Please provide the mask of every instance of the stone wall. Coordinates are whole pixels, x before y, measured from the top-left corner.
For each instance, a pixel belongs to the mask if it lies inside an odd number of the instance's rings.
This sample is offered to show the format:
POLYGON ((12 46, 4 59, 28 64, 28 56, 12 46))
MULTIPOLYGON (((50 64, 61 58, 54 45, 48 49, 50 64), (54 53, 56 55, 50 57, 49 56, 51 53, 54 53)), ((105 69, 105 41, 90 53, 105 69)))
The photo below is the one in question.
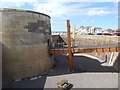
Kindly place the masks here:
MULTIPOLYGON (((99 36, 93 35, 77 35, 75 36, 75 40, 78 44, 79 41, 79 45, 77 46, 82 47, 88 48, 86 47, 90 48, 91 46, 91 48, 100 47, 118 47, 120 43, 120 37, 116 36, 111 36, 97 35, 99 36)), ((118 62, 120 58, 119 59, 120 53, 118 52, 97 52, 99 53, 92 52, 94 53, 90 53, 88 54, 96 57, 98 58, 98 59, 103 61, 104 62, 105 60, 108 66, 112 66, 118 71, 119 71, 118 64, 118 62)))
POLYGON ((3 87, 8 84, 11 80, 22 79, 20 78, 30 77, 43 73, 49 70, 53 66, 54 62, 52 56, 49 55, 48 50, 48 39, 51 40, 51 30, 50 17, 47 15, 41 13, 30 11, 14 9, 1 9, 0 12, 1 13, 0 15, 1 19, 0 20, 2 28, 0 31, 1 41, 0 41, 2 44, 2 63, 3 83, 3 87))
MULTIPOLYGON (((99 36, 93 35, 75 35, 75 46, 81 48, 89 48, 104 47, 118 47, 120 44, 120 37, 116 36, 109 36, 97 35, 99 36)), ((107 64, 107 65, 112 66, 118 71, 120 70, 118 66, 120 58, 120 53, 118 52, 101 52, 95 53, 97 52, 93 52, 91 53, 86 53, 88 54, 98 58, 100 60, 104 62, 105 60, 107 64)), ((67 43, 67 35, 61 35, 62 39, 67 43)), ((72 42, 73 40, 71 39, 71 43, 74 43, 72 42)), ((72 38, 72 35, 71 36, 72 38)))
MULTIPOLYGON (((116 36, 111 36, 97 35, 99 36, 95 35, 75 35, 75 46, 82 47, 93 47, 94 49, 95 46, 100 47, 105 47, 114 46, 118 46, 118 43, 120 43, 119 39, 120 41, 120 37, 116 36)), ((65 41, 66 43, 67 39, 67 35, 61 35, 61 36, 65 41)), ((72 34, 71 37, 72 38, 72 34)), ((72 41, 74 40, 70 40, 72 41)), ((72 43, 74 42, 70 42, 72 43)))

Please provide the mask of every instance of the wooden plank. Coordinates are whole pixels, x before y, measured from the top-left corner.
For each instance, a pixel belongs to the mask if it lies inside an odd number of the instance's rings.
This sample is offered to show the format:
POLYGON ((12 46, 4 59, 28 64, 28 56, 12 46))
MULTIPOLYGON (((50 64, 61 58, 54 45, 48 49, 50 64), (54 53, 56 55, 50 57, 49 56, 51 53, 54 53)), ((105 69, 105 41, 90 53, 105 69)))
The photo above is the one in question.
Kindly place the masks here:
MULTIPOLYGON (((72 49, 71 48, 71 53, 86 53, 90 52, 88 53, 93 52, 120 52, 120 47, 109 47, 105 48, 86 48, 88 49, 80 48, 76 48, 72 49)), ((51 49, 49 52, 49 53, 54 54, 64 54, 70 52, 70 51, 69 51, 66 49, 62 50, 64 49, 51 49)))

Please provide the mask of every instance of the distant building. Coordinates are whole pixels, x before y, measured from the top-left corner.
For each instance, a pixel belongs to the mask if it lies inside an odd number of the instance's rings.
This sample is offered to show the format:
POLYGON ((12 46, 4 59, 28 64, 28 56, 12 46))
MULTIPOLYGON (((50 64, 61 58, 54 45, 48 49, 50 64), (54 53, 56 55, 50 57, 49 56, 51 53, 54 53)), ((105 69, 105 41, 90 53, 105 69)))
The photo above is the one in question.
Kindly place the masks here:
POLYGON ((107 29, 102 32, 104 34, 114 34, 115 32, 115 31, 111 29, 107 29))
POLYGON ((52 31, 52 35, 64 35, 68 33, 65 31, 52 31))
POLYGON ((102 33, 102 28, 98 27, 93 28, 95 29, 95 34, 100 33, 102 33))
POLYGON ((116 36, 120 36, 120 29, 119 27, 116 31, 115 29, 114 35, 116 36))
POLYGON ((115 29, 115 33, 120 33, 120 28, 116 30, 115 29))
POLYGON ((85 35, 89 35, 90 34, 94 35, 98 33, 102 33, 102 28, 98 27, 88 26, 86 27, 82 26, 75 32, 78 34, 85 35))

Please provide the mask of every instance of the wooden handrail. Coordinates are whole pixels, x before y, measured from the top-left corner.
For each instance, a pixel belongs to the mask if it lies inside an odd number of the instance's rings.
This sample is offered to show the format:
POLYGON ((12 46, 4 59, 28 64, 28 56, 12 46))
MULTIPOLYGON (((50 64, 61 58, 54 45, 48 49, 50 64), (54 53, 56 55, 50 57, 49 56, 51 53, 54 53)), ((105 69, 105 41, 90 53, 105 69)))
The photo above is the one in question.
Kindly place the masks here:
MULTIPOLYGON (((84 53, 97 52, 120 52, 120 47, 105 47, 107 48, 103 47, 105 48, 77 48, 71 49, 72 53, 84 53)), ((50 52, 48 53, 53 54, 63 54, 68 53, 68 49, 52 49, 48 51, 50 52)))

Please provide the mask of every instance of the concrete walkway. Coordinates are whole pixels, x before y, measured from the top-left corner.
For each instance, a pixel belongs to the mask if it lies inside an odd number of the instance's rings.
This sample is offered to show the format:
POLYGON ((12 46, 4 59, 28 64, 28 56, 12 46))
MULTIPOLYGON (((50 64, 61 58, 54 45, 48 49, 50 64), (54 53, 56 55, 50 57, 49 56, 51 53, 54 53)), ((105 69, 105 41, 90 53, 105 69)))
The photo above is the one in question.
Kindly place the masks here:
POLYGON ((57 88, 57 83, 63 79, 69 80, 67 81, 72 84, 73 84, 73 88, 118 88, 118 74, 116 73, 79 73, 75 74, 64 75, 52 76, 49 77, 49 75, 46 80, 45 87, 46 88, 57 88))
POLYGON ((58 82, 63 79, 67 79, 69 82, 73 84, 73 88, 118 88, 118 74, 116 70, 112 67, 101 66, 101 64, 98 60, 89 58, 84 56, 75 56, 74 59, 74 65, 77 70, 73 72, 72 73, 68 72, 68 57, 65 55, 56 55, 55 58, 56 62, 56 66, 47 73, 46 75, 42 76, 41 77, 34 80, 27 79, 20 81, 12 82, 6 87, 9 88, 57 88, 57 82, 58 82), (82 69, 85 69, 85 72, 82 72, 82 69))
POLYGON ((79 69, 84 68, 85 70, 85 71, 83 74, 81 70, 75 71, 73 73, 69 73, 67 69, 68 69, 68 59, 66 55, 57 55, 55 56, 57 64, 55 68, 49 72, 49 75, 46 80, 45 87, 46 88, 57 88, 57 84, 60 80, 65 79, 67 79, 72 85, 73 83, 73 88, 118 88, 118 73, 116 73, 117 71, 112 67, 103 66, 100 64, 103 64, 94 58, 90 58, 83 56, 74 56, 74 66, 79 69))

